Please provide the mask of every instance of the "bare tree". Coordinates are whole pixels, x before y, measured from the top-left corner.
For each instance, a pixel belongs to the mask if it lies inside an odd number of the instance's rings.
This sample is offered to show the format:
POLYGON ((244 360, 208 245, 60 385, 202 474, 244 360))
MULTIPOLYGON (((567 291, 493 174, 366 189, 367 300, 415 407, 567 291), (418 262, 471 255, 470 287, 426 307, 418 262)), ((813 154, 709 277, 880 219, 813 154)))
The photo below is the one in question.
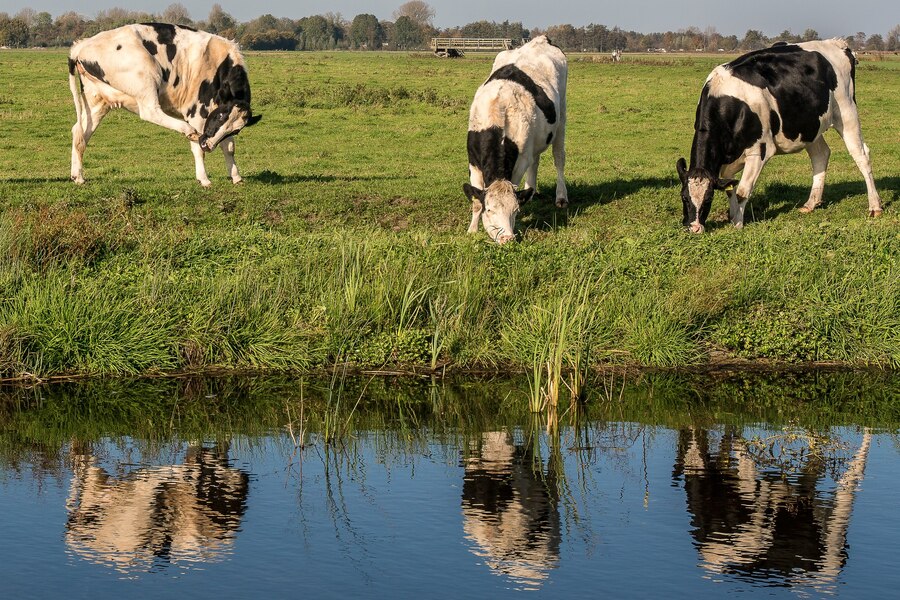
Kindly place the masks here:
POLYGON ((410 0, 399 7, 393 14, 395 20, 403 16, 407 17, 412 21, 422 27, 431 27, 435 14, 435 10, 427 3, 421 0, 410 0))
POLYGON ((170 23, 182 25, 192 25, 193 22, 186 7, 180 3, 173 3, 164 10, 160 16, 161 20, 167 23, 170 23))

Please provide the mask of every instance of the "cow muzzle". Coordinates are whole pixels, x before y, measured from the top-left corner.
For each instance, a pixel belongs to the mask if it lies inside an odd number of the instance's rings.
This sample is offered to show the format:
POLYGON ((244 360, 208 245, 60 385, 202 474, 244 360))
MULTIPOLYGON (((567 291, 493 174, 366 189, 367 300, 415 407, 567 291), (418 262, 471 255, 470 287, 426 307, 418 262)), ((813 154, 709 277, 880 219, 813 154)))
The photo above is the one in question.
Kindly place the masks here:
POLYGON ((515 239, 515 235, 513 234, 504 234, 497 237, 496 240, 497 243, 502 244, 511 241, 515 239))
POLYGON ((691 232, 697 234, 705 232, 705 227, 697 221, 692 222, 689 227, 691 232))
POLYGON ((214 146, 209 145, 209 138, 205 135, 201 135, 198 142, 201 148, 205 152, 209 152, 213 150, 214 146))

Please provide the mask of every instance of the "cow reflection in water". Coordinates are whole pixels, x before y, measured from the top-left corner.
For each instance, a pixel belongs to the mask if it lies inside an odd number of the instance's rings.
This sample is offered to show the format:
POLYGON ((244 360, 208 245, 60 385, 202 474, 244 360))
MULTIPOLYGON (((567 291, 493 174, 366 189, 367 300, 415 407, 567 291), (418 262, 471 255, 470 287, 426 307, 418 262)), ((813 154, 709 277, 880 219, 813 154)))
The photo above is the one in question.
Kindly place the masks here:
POLYGON ((830 493, 816 487, 825 477, 826 463, 819 458, 807 458, 796 477, 784 478, 778 473, 761 472, 751 456, 746 441, 732 430, 719 437, 717 450, 710 432, 686 428, 680 432, 674 477, 683 476, 689 512, 692 516, 693 533, 702 559, 701 566, 712 572, 766 580, 770 583, 823 589, 833 586, 846 560, 846 536, 856 489, 862 480, 871 438, 868 430, 830 493))
POLYGON ((491 570, 526 588, 537 588, 548 577, 549 571, 557 566, 559 558, 560 530, 556 473, 549 467, 545 473, 542 461, 536 457, 530 447, 514 444, 511 435, 505 432, 488 432, 470 444, 470 454, 464 461, 465 473, 462 496, 463 527, 466 537, 473 542, 472 552, 483 559, 491 570))
POLYGON ((97 459, 90 453, 73 451, 74 474, 67 504, 68 515, 66 545, 83 558, 114 567, 124 572, 141 571, 168 564, 180 564, 215 561, 229 551, 245 510, 249 479, 246 473, 229 465, 226 446, 209 448, 193 445, 188 448, 183 464, 139 468, 126 474, 111 474, 97 464, 97 459))

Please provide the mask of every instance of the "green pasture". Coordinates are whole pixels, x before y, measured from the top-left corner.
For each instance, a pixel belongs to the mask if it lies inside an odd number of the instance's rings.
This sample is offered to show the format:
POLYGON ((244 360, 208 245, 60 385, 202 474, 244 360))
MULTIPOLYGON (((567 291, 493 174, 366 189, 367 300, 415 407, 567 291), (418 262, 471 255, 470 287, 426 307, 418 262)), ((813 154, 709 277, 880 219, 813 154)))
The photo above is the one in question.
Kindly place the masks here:
POLYGON ((703 80, 722 57, 631 57, 616 65, 591 56, 570 55, 566 171, 571 206, 561 211, 552 205, 556 176, 548 153, 538 174, 541 197, 522 207, 519 242, 495 247, 484 233, 465 235, 471 210, 460 189, 468 177, 465 144, 469 102, 491 67, 490 55, 453 60, 390 53, 249 53, 254 108, 264 119, 237 138, 237 161, 246 182, 234 187, 226 177, 220 152, 207 156, 210 190, 196 183, 187 140, 122 110, 109 114, 85 152, 85 186, 69 182, 72 108, 64 51, 1 51, 0 56, 0 379, 76 374, 117 375, 212 369, 308 370, 340 365, 411 370, 511 369, 536 374, 554 360, 564 373, 608 365, 677 367, 738 359, 758 359, 769 363, 821 361, 853 365, 900 366, 900 223, 897 210, 900 158, 900 60, 864 61, 857 68, 857 100, 886 213, 868 220, 864 182, 836 133, 827 134, 833 152, 822 207, 809 216, 795 211, 807 199, 812 174, 806 154, 775 158, 763 173, 742 231, 728 225, 725 196, 717 196, 705 236, 684 232, 674 162, 689 153, 695 106, 703 80))

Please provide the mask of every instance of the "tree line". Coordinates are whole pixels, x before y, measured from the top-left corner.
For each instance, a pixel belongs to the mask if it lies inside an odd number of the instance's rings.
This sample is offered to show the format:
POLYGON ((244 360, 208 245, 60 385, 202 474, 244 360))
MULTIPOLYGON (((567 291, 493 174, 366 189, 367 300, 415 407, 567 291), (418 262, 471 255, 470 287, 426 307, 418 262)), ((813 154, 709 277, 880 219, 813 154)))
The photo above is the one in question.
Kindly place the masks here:
MULTIPOLYGON (((748 30, 742 37, 721 34, 713 27, 702 28, 692 27, 675 31, 644 33, 593 23, 577 27, 569 24, 527 29, 519 22, 480 21, 442 29, 433 26, 434 9, 423 0, 412 0, 399 6, 392 16, 394 20, 381 20, 372 14, 359 14, 349 21, 338 12, 292 19, 265 14, 245 23, 239 22, 215 3, 205 20, 193 20, 183 4, 172 4, 158 14, 115 8, 100 11, 92 20, 74 12, 67 12, 57 16, 27 8, 12 16, 0 11, 0 45, 7 47, 50 47, 69 46, 76 40, 129 23, 159 21, 195 27, 239 42, 243 48, 254 50, 332 50, 336 49, 395 50, 425 49, 431 37, 482 37, 524 39, 545 33, 556 44, 566 51, 610 52, 614 50, 671 52, 680 51, 748 51, 768 46, 777 41, 795 42, 819 39, 819 33, 813 29, 807 29, 800 35, 787 30, 771 38, 758 30, 748 30)), ((900 25, 896 25, 884 35, 858 32, 845 38, 856 51, 900 51, 900 25)))

